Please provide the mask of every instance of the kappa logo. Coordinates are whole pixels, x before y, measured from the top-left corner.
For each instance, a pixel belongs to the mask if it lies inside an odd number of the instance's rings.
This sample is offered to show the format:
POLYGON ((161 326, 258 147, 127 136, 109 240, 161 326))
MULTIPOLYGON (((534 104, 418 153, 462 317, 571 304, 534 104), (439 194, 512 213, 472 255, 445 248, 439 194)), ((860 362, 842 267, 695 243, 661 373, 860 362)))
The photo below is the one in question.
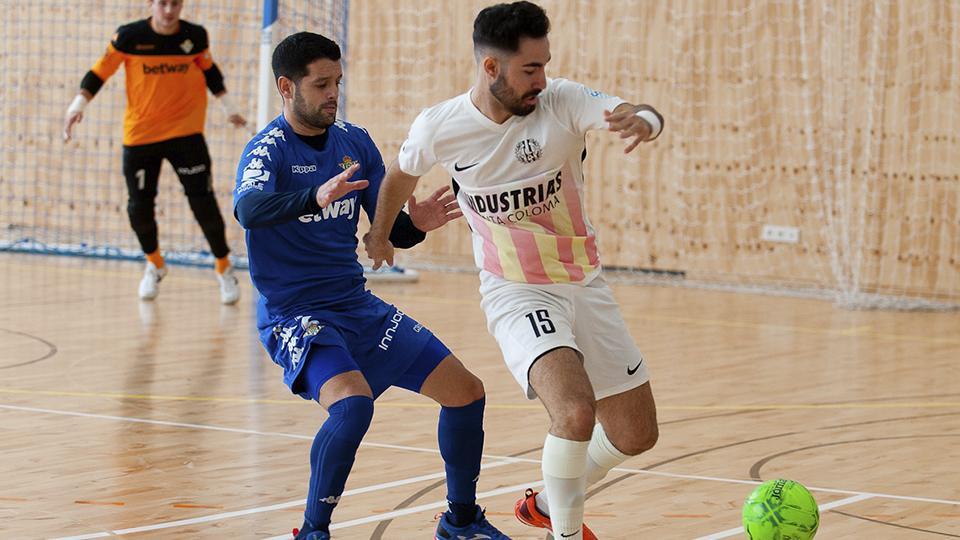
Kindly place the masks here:
POLYGON ((256 189, 262 191, 264 183, 268 182, 270 178, 270 172, 263 170, 264 164, 261 158, 253 158, 246 166, 243 171, 240 183, 237 189, 238 194, 242 193, 250 189, 256 189))
POLYGON ((274 330, 275 337, 281 341, 280 349, 285 349, 289 355, 293 367, 295 367, 300 361, 305 347, 297 347, 300 337, 294 334, 295 326, 282 327, 279 331, 274 330))
POLYGON ((269 145, 276 146, 276 138, 268 134, 263 136, 258 142, 257 144, 264 145, 269 145))
POLYGON ((314 164, 309 165, 292 165, 292 174, 306 174, 312 172, 316 172, 318 167, 314 164))
POLYGON ((282 140, 286 142, 285 136, 283 130, 278 127, 275 127, 265 134, 265 137, 269 137, 274 139, 278 139, 282 140))
POLYGON ((273 161, 272 160, 269 150, 266 146, 260 146, 256 147, 249 152, 246 156, 252 156, 250 155, 261 157, 265 157, 269 160, 273 161))
POLYGON ((515 148, 515 157, 522 163, 532 163, 542 157, 542 149, 538 141, 532 138, 527 138, 518 143, 515 148))

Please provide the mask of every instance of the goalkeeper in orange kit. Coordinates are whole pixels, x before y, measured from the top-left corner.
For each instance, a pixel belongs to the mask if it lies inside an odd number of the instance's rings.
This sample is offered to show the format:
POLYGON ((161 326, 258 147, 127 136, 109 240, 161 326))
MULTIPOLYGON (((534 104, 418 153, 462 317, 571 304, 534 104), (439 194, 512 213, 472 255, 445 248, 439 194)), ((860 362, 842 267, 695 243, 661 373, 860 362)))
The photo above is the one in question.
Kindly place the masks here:
POLYGON ((67 110, 63 134, 66 142, 71 139, 74 126, 82 120, 84 107, 90 102, 108 78, 123 64, 126 75, 127 105, 124 118, 123 169, 129 195, 127 208, 131 225, 146 256, 147 264, 139 289, 140 299, 151 300, 157 296, 159 281, 168 273, 159 246, 154 207, 162 160, 167 159, 176 171, 192 210, 216 259, 216 268, 222 303, 233 304, 240 298, 238 284, 229 261, 224 222, 212 186, 211 159, 203 134, 207 102, 207 87, 216 96, 227 112, 230 123, 238 127, 246 125, 246 120, 227 104, 223 76, 210 55, 207 32, 203 27, 180 19, 183 0, 149 0, 151 17, 120 26, 104 54, 82 78, 79 92, 67 110))

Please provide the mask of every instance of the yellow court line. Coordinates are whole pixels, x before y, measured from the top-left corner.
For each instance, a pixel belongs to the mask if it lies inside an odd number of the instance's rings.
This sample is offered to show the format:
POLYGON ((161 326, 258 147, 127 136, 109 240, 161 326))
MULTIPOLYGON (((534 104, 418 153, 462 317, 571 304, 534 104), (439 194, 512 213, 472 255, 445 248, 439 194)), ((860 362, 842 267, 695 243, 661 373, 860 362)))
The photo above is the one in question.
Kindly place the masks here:
MULTIPOLYGON (((901 409, 917 408, 938 409, 960 408, 960 402, 912 402, 866 403, 850 402, 830 404, 737 404, 715 405, 657 405, 658 410, 696 411, 739 411, 782 410, 901 409)), ((209 396, 179 396, 140 394, 58 391, 17 389, 0 389, 0 394, 35 395, 40 396, 102 398, 153 401, 177 401, 291 405, 301 403, 303 400, 287 399, 236 398, 209 396)), ((395 402, 381 401, 376 406, 392 408, 438 408, 436 403, 395 402)), ((539 403, 521 404, 488 404, 487 409, 543 409, 539 403)))
POLYGON ((870 326, 861 326, 842 329, 833 329, 787 325, 781 325, 724 320, 658 315, 624 315, 625 320, 646 320, 662 322, 670 322, 704 326, 714 326, 732 328, 741 328, 757 330, 773 330, 791 332, 849 337, 869 337, 882 340, 903 341, 912 341, 941 344, 960 345, 960 338, 950 338, 926 336, 917 336, 868 331, 870 326))
MULTIPOLYGON (((70 276, 78 275, 92 277, 128 277, 134 281, 142 270, 142 262, 123 260, 116 260, 111 262, 129 264, 130 270, 115 268, 104 268, 100 269, 79 267, 75 268, 69 268, 70 276)), ((211 278, 198 275, 188 275, 192 273, 201 273, 207 270, 214 271, 212 264, 209 268, 198 266, 190 266, 171 264, 174 268, 172 276, 165 279, 174 279, 179 282, 209 283, 211 278)), ((0 269, 12 268, 16 270, 21 270, 26 267, 32 270, 39 268, 49 268, 49 266, 36 264, 32 265, 17 265, 0 263, 0 269)), ((36 273, 31 276, 36 278, 36 273)))
MULTIPOLYGON (((819 335, 830 335, 844 337, 867 337, 887 341, 902 341, 935 344, 960 345, 960 338, 906 335, 871 331, 869 326, 859 326, 841 329, 837 329, 757 323, 748 322, 661 315, 629 315, 624 312, 624 318, 629 321, 643 320, 678 323, 701 326, 711 326, 760 330, 771 330, 819 335)), ((407 293, 393 293, 386 291, 380 296, 392 298, 407 298, 444 305, 477 305, 480 297, 474 296, 468 299, 462 299, 446 297, 438 297, 407 293)), ((89 275, 102 274, 117 276, 130 276, 129 272, 115 269, 70 268, 71 273, 80 273, 89 275)), ((197 275, 185 275, 176 279, 198 283, 210 283, 205 277, 197 275)), ((203 272, 201 267, 183 267, 187 270, 203 272)), ((6 266, 15 267, 19 265, 0 263, 0 269, 6 266)))

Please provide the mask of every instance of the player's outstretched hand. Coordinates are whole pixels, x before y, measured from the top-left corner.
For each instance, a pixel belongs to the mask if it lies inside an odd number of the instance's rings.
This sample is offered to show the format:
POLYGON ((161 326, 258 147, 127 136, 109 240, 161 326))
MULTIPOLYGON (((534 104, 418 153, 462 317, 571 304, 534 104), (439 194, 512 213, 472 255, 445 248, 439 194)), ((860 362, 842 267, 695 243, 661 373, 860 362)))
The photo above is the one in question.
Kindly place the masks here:
POLYGON ((321 185, 316 194, 316 201, 321 208, 324 208, 332 202, 342 197, 350 192, 366 188, 369 184, 368 180, 348 181, 359 168, 359 163, 355 163, 341 173, 333 177, 325 183, 321 185))
POLYGON ((238 128, 243 127, 247 125, 247 120, 241 115, 237 113, 229 115, 228 120, 234 127, 238 128))
POLYGON ((74 125, 82 121, 83 115, 83 111, 75 111, 73 112, 68 112, 65 117, 63 133, 63 138, 65 143, 70 141, 72 137, 72 132, 74 125))
POLYGON ((628 153, 637 147, 640 143, 648 140, 652 134, 650 124, 642 118, 638 117, 634 111, 627 107, 623 107, 619 112, 604 111, 604 116, 605 120, 608 124, 608 130, 614 132, 618 132, 621 139, 634 138, 624 149, 624 153, 628 153))
POLYGON ((394 265, 394 248, 387 238, 374 237, 369 232, 362 237, 367 255, 372 260, 372 267, 375 271, 380 268, 385 262, 388 266, 394 265))
POLYGON ((415 196, 411 196, 408 202, 408 212, 413 223, 418 229, 424 232, 430 232, 463 215, 458 206, 456 196, 449 192, 451 186, 445 186, 438 189, 422 202, 418 202, 415 196))

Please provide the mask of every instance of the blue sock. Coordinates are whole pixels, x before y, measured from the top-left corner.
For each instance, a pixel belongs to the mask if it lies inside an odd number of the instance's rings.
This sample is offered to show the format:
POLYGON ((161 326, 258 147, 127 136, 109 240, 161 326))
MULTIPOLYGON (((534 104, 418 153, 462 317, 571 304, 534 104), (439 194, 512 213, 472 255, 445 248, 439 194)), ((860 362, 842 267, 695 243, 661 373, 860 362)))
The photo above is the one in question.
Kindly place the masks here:
POLYGON ((439 418, 438 431, 438 438, 441 455, 445 463, 447 490, 447 498, 455 526, 462 526, 472 522, 476 515, 476 481, 479 475, 484 440, 483 421, 485 397, 463 407, 442 407, 439 418))
POLYGON ((329 416, 316 435, 311 450, 311 474, 306 505, 304 529, 328 531, 333 510, 338 503, 361 441, 370 425, 374 411, 374 403, 371 398, 363 396, 352 396, 337 401, 328 408, 329 416))

